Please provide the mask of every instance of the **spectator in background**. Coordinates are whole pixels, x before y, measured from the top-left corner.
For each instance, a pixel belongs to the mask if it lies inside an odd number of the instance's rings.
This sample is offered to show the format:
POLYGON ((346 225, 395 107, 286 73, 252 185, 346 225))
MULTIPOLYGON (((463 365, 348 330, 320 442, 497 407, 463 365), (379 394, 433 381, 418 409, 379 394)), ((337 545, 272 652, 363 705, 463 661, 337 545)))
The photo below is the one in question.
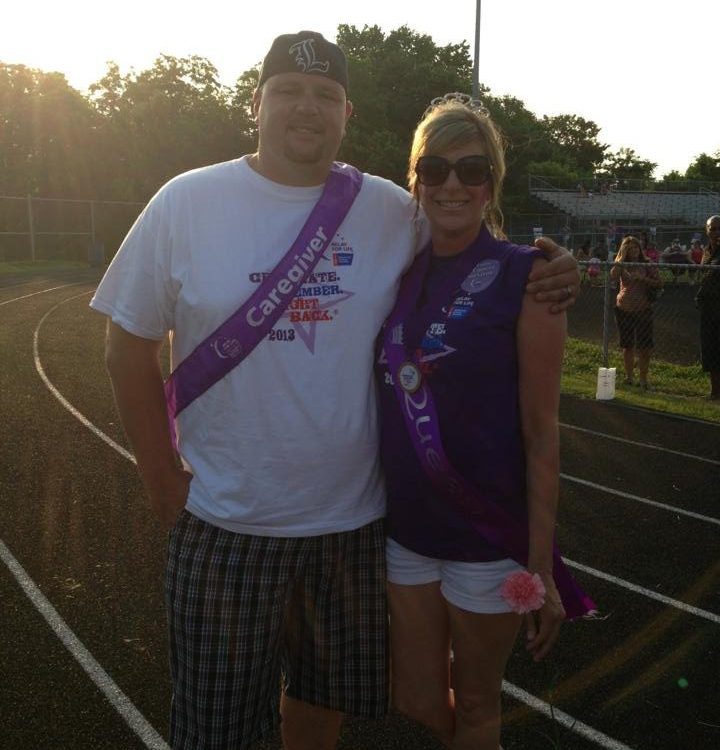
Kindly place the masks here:
POLYGON ((641 236, 641 244, 643 252, 648 260, 653 263, 659 263, 660 254, 652 238, 649 238, 647 233, 643 232, 641 236))
POLYGON ((588 262, 587 269, 587 277, 591 285, 594 286, 600 285, 602 282, 600 278, 601 264, 600 258, 598 258, 594 250, 588 262))
MULTIPOLYGON (((690 259, 693 264, 697 265, 701 265, 704 252, 700 239, 692 239, 690 247, 690 259)), ((699 271, 698 269, 691 269, 689 272, 691 286, 695 284, 699 271)))
POLYGON ((588 261, 590 258, 590 249, 591 241, 587 240, 576 250, 576 259, 578 262, 583 261, 588 261))
POLYGON ((720 215, 713 215, 706 221, 706 231, 708 238, 708 244, 704 251, 701 265, 707 269, 702 275, 696 299, 700 313, 701 358, 703 370, 709 373, 711 389, 709 396, 711 400, 720 400, 720 215))
POLYGON ((648 261, 653 263, 658 264, 660 260, 660 253, 655 244, 651 242, 652 243, 648 244, 645 250, 645 256, 648 260, 648 261))
POLYGON ((592 255, 597 258, 601 261, 608 261, 608 247, 606 242, 599 242, 592 251, 592 255))
POLYGON ((701 264, 704 253, 704 249, 700 240, 701 239, 693 239, 691 243, 690 251, 691 261, 696 264, 701 264))
POLYGON ((640 387, 647 390, 649 362, 654 345, 653 336, 653 305, 654 297, 651 290, 658 290, 662 285, 657 267, 649 263, 642 250, 640 240, 634 236, 627 236, 623 240, 610 273, 612 279, 620 282, 620 288, 616 299, 615 314, 623 356, 626 385, 632 385, 635 366, 635 352, 637 351, 640 387))
POLYGON ((686 273, 687 268, 682 267, 691 263, 690 255, 686 248, 680 245, 680 241, 677 237, 663 252, 661 256, 661 262, 673 266, 670 268, 673 278, 673 282, 677 282, 678 278, 686 273))
POLYGON ((591 241, 588 239, 578 248, 575 254, 575 257, 579 265, 579 270, 581 274, 581 283, 585 281, 587 277, 588 266, 588 262, 590 259, 590 249, 591 241))

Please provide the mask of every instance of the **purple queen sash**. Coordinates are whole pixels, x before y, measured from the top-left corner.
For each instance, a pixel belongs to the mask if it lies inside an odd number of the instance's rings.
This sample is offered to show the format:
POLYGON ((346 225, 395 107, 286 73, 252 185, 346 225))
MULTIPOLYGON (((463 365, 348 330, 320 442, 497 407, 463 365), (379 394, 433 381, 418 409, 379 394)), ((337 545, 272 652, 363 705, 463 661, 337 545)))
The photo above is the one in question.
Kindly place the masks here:
MULTIPOLYGON (((403 344, 403 321, 419 297, 430 260, 430 253, 427 248, 410 269, 401 283, 397 302, 387 321, 384 340, 385 355, 411 442, 422 467, 438 493, 454 507, 470 525, 491 544, 522 565, 527 567, 529 542, 527 523, 515 517, 500 505, 486 498, 481 498, 476 490, 451 465, 444 451, 439 428, 439 422, 429 386, 421 371, 418 354, 408 355, 403 344)), ((594 603, 580 588, 571 575, 561 557, 557 545, 553 542, 553 576, 569 619, 582 616, 597 609, 594 603)), ((438 301, 459 285, 471 270, 476 261, 467 261, 467 253, 451 277, 434 296, 438 301)))
POLYGON ((234 313, 202 342, 174 369, 165 384, 165 394, 172 438, 176 444, 174 419, 184 409, 242 361, 268 333, 284 312, 329 245, 350 209, 362 185, 362 174, 352 166, 335 162, 332 166, 321 195, 297 238, 284 256, 256 290, 234 313))

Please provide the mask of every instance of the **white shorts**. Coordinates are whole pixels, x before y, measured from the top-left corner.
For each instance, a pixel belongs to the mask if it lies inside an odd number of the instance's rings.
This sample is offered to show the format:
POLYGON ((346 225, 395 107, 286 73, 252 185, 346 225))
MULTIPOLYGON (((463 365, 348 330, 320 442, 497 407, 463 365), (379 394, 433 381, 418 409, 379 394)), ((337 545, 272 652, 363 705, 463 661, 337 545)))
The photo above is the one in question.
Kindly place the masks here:
POLYGON ((414 552, 402 546, 391 538, 387 538, 386 549, 388 580, 392 583, 403 585, 418 585, 439 581, 441 593, 448 602, 461 609, 476 613, 490 614, 505 613, 513 611, 499 593, 505 579, 509 574, 524 569, 512 559, 504 559, 487 562, 471 562, 449 561, 427 557, 414 552))

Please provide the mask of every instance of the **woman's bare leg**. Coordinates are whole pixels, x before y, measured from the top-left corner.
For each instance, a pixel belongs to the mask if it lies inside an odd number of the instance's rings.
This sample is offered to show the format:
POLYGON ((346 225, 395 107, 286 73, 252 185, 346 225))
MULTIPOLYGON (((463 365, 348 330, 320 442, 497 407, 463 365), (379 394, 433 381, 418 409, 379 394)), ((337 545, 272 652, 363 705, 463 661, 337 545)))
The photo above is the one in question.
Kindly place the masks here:
POLYGON ((634 348, 623 348, 623 358, 625 374, 625 379, 628 381, 632 381, 633 377, 635 362, 635 353, 634 348))
POLYGON ((454 656, 455 731, 451 749, 456 750, 498 750, 500 741, 501 715, 500 703, 502 678, 520 626, 521 617, 513 613, 497 614, 480 614, 468 612, 448 603, 454 656))
POLYGON ((651 351, 650 349, 638 349, 639 380, 641 385, 647 385, 647 380, 651 351))
POLYGON ((440 741, 450 747, 454 733, 453 702, 450 686, 450 637, 447 603, 440 591, 440 582, 417 585, 404 585, 388 583, 391 643, 391 691, 393 704, 397 710, 430 728, 440 741))

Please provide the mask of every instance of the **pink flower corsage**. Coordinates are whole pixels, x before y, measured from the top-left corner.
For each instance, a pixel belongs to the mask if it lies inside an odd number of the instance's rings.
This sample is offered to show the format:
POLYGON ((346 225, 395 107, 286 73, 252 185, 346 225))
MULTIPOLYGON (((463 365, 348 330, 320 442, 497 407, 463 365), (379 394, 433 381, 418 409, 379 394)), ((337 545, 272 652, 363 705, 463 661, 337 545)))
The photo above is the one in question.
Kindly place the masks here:
POLYGON ((501 595, 515 613, 524 614, 541 608, 544 604, 546 590, 539 573, 532 574, 525 569, 511 574, 506 578, 501 588, 501 595))

